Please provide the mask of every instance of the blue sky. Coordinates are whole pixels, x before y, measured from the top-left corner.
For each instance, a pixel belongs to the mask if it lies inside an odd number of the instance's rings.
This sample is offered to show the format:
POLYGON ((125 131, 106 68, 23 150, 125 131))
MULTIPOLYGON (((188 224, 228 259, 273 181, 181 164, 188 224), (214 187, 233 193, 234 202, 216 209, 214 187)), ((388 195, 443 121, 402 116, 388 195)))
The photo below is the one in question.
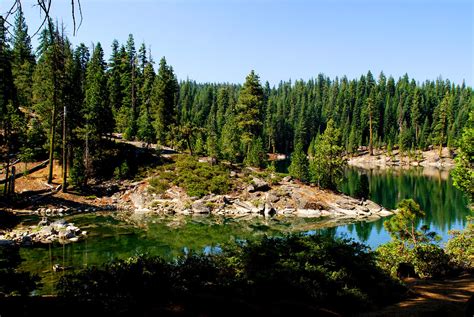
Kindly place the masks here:
MULTIPOLYGON (((125 44, 129 33, 134 34, 137 48, 143 41, 149 46, 156 61, 164 54, 180 79, 192 78, 200 82, 242 82, 251 69, 255 70, 263 80, 275 85, 281 80, 309 79, 323 73, 331 77, 346 75, 350 78, 358 77, 370 70, 377 76, 381 70, 397 78, 405 73, 421 82, 426 79, 447 78, 456 83, 461 83, 464 79, 468 85, 473 86, 474 63, 473 58, 474 12, 472 1, 450 0, 442 1, 414 0, 314 1, 292 0, 198 0, 127 0, 82 0, 84 21, 77 35, 72 37, 72 24, 69 1, 53 0, 53 15, 65 24, 72 42, 76 44, 83 42, 87 45, 98 42, 104 47, 107 59, 110 52, 110 44, 114 38, 125 44)), ((32 8, 32 0, 23 2, 31 31, 38 26, 40 20, 38 8, 32 8)), ((5 5, 14 0, 0 0, 0 12, 5 12, 5 5)))

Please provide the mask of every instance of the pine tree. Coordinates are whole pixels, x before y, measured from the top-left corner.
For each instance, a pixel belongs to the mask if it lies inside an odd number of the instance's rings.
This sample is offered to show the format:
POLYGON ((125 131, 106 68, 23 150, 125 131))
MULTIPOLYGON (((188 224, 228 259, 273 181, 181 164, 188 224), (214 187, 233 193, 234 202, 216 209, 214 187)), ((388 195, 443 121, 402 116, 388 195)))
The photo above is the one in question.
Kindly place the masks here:
POLYGON ((103 56, 103 51, 99 42, 93 49, 92 57, 87 67, 86 76, 85 96, 83 114, 85 124, 81 134, 85 143, 84 152, 85 179, 84 181, 85 185, 92 174, 92 166, 93 156, 97 148, 102 136, 111 131, 109 125, 112 120, 111 112, 109 109, 107 94, 107 82, 105 74, 105 69, 106 65, 103 56))
POLYGON ((344 167, 346 163, 343 157, 343 149, 340 138, 341 134, 340 130, 336 128, 333 120, 332 119, 328 121, 326 129, 322 135, 318 137, 315 143, 314 157, 310 163, 310 171, 311 181, 323 188, 327 188, 336 191, 343 178, 344 172, 344 167))
POLYGON ((372 157, 373 153, 373 126, 374 122, 375 100, 371 97, 370 97, 366 100, 368 117, 369 123, 369 153, 372 157))
POLYGON ((421 110, 421 101, 420 90, 416 88, 413 97, 411 108, 411 112, 410 113, 412 126, 414 127, 415 133, 415 142, 418 143, 420 138, 422 123, 423 116, 421 110))
POLYGON ((241 136, 244 151, 247 156, 250 149, 250 145, 255 137, 259 136, 262 124, 262 113, 264 97, 262 87, 258 75, 252 70, 246 78, 246 80, 240 92, 238 101, 236 107, 236 119, 238 127, 242 134, 241 136))
POLYGON ((139 140, 144 142, 148 145, 155 142, 156 133, 152 123, 152 119, 147 108, 144 108, 138 120, 138 127, 137 136, 139 140))
POLYGON ((289 174, 294 178, 304 182, 308 180, 308 171, 309 165, 307 157, 303 150, 303 146, 301 142, 296 143, 295 149, 291 155, 291 163, 289 167, 289 174))
POLYGON ((175 76, 172 67, 167 65, 165 57, 163 57, 160 62, 158 73, 155 79, 151 95, 151 110, 155 120, 155 129, 157 133, 157 139, 160 144, 165 144, 173 137, 168 133, 171 131, 171 127, 177 123, 176 117, 177 115, 177 105, 176 105, 178 89, 178 84, 175 76))
POLYGON ((439 145, 439 157, 443 156, 442 155, 442 151, 443 145, 446 141, 447 130, 448 126, 449 105, 451 97, 448 91, 441 102, 436 108, 434 112, 433 127, 433 142, 439 145))
POLYGON ((256 138, 250 144, 247 156, 245 158, 244 163, 248 166, 256 167, 260 168, 264 166, 267 160, 266 153, 263 146, 263 142, 262 142, 261 138, 256 138))
POLYGON ((237 123, 235 117, 231 112, 225 117, 227 118, 226 122, 223 127, 220 142, 220 147, 222 155, 224 158, 232 163, 236 163, 242 161, 242 155, 240 151, 240 143, 241 141, 239 136, 237 123))
POLYGON ((22 10, 19 8, 15 18, 12 42, 13 46, 12 53, 12 71, 18 98, 19 105, 23 106, 27 108, 31 108, 32 94, 32 80, 34 68, 36 63, 35 58, 32 52, 31 40, 28 34, 28 30, 22 10))

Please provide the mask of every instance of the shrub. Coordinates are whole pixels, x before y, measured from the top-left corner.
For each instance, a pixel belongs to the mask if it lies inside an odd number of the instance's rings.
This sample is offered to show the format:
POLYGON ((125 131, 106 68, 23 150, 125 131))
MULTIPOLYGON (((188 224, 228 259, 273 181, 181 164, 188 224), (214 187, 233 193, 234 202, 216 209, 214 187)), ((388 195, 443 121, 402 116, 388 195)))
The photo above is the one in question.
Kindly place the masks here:
POLYGON ((169 181, 168 180, 157 177, 153 177, 149 182, 150 187, 149 190, 151 193, 162 194, 170 187, 169 181))
POLYGON ((412 263, 412 253, 405 249, 404 245, 399 241, 394 240, 379 246, 376 250, 376 259, 377 265, 385 271, 389 273, 393 278, 397 277, 399 268, 402 263, 412 263))
POLYGON ((455 266, 462 269, 474 270, 474 217, 468 217, 468 223, 466 227, 463 231, 454 230, 449 233, 453 236, 447 243, 445 247, 447 253, 450 259, 450 262, 455 266))
POLYGON ((163 174, 162 177, 173 181, 174 184, 183 188, 186 190, 189 196, 201 197, 210 193, 219 194, 226 194, 231 188, 231 183, 228 177, 229 173, 228 169, 221 165, 211 165, 208 163, 202 163, 197 161, 196 158, 188 156, 179 156, 176 161, 174 173, 163 174))
POLYGON ((409 251, 412 253, 412 263, 416 273, 419 277, 424 278, 435 278, 443 276, 449 271, 449 258, 445 252, 442 248, 436 245, 432 244, 421 244, 409 251))
POLYGON ((307 307, 313 308, 322 306, 343 313, 353 313, 364 309, 373 304, 380 305, 395 301, 401 297, 406 289, 399 283, 393 280, 376 266, 374 256, 366 246, 349 240, 335 239, 327 236, 295 234, 282 237, 263 238, 258 240, 223 246, 219 253, 205 254, 190 253, 174 261, 166 262, 160 258, 136 257, 126 261, 118 261, 100 268, 89 268, 79 273, 64 276, 57 286, 59 295, 77 298, 81 300, 103 302, 110 311, 117 311, 143 309, 148 305, 183 305, 182 307, 193 307, 187 302, 198 297, 201 307, 212 307, 217 301, 223 305, 220 315, 228 308, 228 304, 239 303, 239 307, 258 307, 258 311, 266 311, 282 303, 296 303, 296 308, 307 307))

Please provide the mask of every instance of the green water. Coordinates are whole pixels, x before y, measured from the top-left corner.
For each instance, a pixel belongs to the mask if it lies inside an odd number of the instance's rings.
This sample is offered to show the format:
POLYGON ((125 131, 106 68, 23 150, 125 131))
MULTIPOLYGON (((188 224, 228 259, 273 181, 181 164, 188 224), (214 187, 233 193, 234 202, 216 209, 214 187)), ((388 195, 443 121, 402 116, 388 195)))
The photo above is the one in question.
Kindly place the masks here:
MULTIPOLYGON (((352 237, 373 247, 390 240, 383 228, 383 219, 370 223, 361 222, 353 224, 338 225, 334 220, 317 218, 309 219, 300 218, 268 219, 261 218, 235 219, 226 219, 222 217, 189 217, 167 218, 156 216, 131 221, 122 219, 117 213, 102 213, 72 216, 65 219, 89 233, 85 241, 67 245, 56 245, 21 249, 21 256, 25 259, 20 268, 39 274, 43 279, 43 287, 39 292, 45 294, 53 293, 53 284, 63 273, 52 273, 52 264, 59 264, 74 270, 93 265, 99 265, 118 258, 122 259, 144 253, 161 256, 170 259, 192 250, 209 252, 218 248, 221 244, 263 235, 272 235, 302 231, 309 232, 322 231, 331 235, 344 235, 352 237), (330 229, 321 228, 334 227, 330 229)), ((389 208, 393 208, 400 199, 414 197, 427 213, 426 223, 446 241, 449 229, 462 229, 465 224, 465 218, 469 211, 466 206, 467 202, 460 192, 454 188, 447 174, 436 174, 424 175, 421 170, 399 171, 384 171, 348 169, 343 191, 349 194, 354 193, 360 173, 368 173, 371 195, 371 199, 389 208)), ((36 218, 26 218, 25 222, 37 222, 36 218)))
MULTIPOLYGON (((394 169, 390 170, 367 170, 351 168, 346 171, 347 180, 344 184, 342 190, 350 195, 354 194, 360 174, 364 173, 369 177, 370 199, 392 210, 400 200, 407 198, 413 198, 425 212, 426 216, 419 224, 426 224, 442 238, 441 243, 445 242, 449 237, 448 231, 452 229, 461 229, 465 227, 466 217, 470 212, 467 206, 468 202, 465 196, 453 186, 451 177, 447 171, 432 169, 414 168, 407 170, 394 169)), ((383 228, 384 218, 371 223, 358 223, 338 228, 338 233, 343 233, 375 247, 390 240, 388 233, 383 228)))

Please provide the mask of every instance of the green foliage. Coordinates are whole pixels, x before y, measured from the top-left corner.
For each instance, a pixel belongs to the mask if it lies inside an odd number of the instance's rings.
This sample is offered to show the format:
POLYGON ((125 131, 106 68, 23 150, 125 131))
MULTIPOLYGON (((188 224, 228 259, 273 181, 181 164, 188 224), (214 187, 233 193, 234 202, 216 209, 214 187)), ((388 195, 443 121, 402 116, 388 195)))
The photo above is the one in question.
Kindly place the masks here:
POLYGON ((169 189, 170 185, 169 180, 159 177, 152 177, 149 182, 150 188, 149 190, 151 193, 162 194, 168 189, 169 189))
POLYGON ((424 278, 438 278, 446 275, 450 271, 449 260, 448 256, 442 248, 434 244, 421 244, 409 251, 413 254, 413 265, 416 273, 419 277, 424 278))
POLYGON ((124 179, 130 176, 130 169, 127 161, 123 161, 120 166, 116 167, 114 171, 114 176, 116 180, 124 179))
POLYGON ((179 86, 172 67, 168 65, 164 56, 160 61, 159 69, 155 79, 151 94, 150 100, 152 112, 155 121, 155 130, 157 134, 157 140, 162 144, 167 143, 167 140, 173 137, 167 133, 171 130, 172 125, 176 124, 177 109, 176 108, 176 98, 179 86))
POLYGON ((80 188, 84 186, 86 181, 85 174, 85 168, 82 156, 82 152, 80 152, 74 157, 73 164, 71 167, 69 177, 70 175, 70 180, 71 184, 75 186, 80 188))
POLYGON ((325 132, 318 137, 314 145, 314 157, 310 162, 310 173, 311 181, 323 188, 337 190, 340 183, 342 182, 343 178, 344 169, 346 162, 343 156, 343 148, 341 145, 341 134, 340 130, 336 128, 333 120, 330 120, 327 125, 325 132))
POLYGON ((233 163, 241 162, 242 156, 240 149, 240 140, 236 121, 235 116, 231 115, 232 116, 228 117, 223 127, 220 141, 220 145, 221 151, 223 158, 233 163))
POLYGON ((266 152, 263 147, 263 143, 261 139, 257 138, 250 143, 249 149, 244 161, 244 162, 247 166, 260 167, 258 168, 264 167, 267 160, 267 156, 266 152))
MULTIPOLYGON (((261 240, 223 246, 221 252, 204 255, 191 253, 172 262, 166 262, 162 259, 140 256, 124 261, 117 261, 100 268, 88 268, 81 272, 64 276, 57 286, 60 296, 103 303, 110 312, 126 309, 142 309, 153 302, 157 306, 173 304, 203 294, 207 295, 199 300, 205 305, 214 305, 216 296, 227 303, 236 302, 245 303, 244 307, 255 306, 265 310, 280 302, 299 304, 287 313, 298 313, 302 305, 312 307, 324 307, 343 314, 356 312, 374 305, 382 305, 397 300, 406 289, 388 277, 376 266, 374 257, 365 246, 348 240, 340 240, 318 235, 290 235, 285 237, 265 238, 261 240), (209 297, 213 304, 205 302, 209 297), (342 301, 347 305, 339 305, 342 301)), ((227 305, 223 303, 223 309, 228 309, 227 305)))
POLYGON ((471 110, 469 120, 466 127, 465 127, 460 141, 458 154, 455 159, 456 163, 456 168, 452 171, 453 181, 454 185, 465 193, 471 201, 474 201, 474 109, 471 110))
POLYGON ((405 199, 400 202, 397 207, 397 213, 388 220, 384 222, 385 229, 389 232, 392 237, 392 241, 384 245, 380 246, 377 250, 377 257, 379 266, 390 273, 392 276, 396 276, 398 270, 403 262, 412 265, 416 274, 422 278, 426 278, 439 277, 447 274, 450 269, 448 256, 443 249, 431 242, 439 239, 434 232, 429 232, 428 226, 422 226, 420 231, 417 228, 418 219, 426 216, 417 203, 411 199, 405 199))
POLYGON ((463 269, 474 270, 474 217, 468 217, 468 222, 465 229, 461 231, 457 230, 449 231, 452 236, 448 241, 445 247, 447 253, 450 258, 451 263, 458 267, 463 269))
POLYGON ((309 165, 307 157, 303 150, 303 146, 301 142, 296 144, 296 146, 294 151, 291 156, 291 163, 289 167, 289 172, 290 176, 303 182, 308 180, 308 169, 309 165))
POLYGON ((402 242, 398 240, 393 240, 389 242, 381 245, 376 249, 376 253, 377 265, 382 269, 387 272, 393 277, 397 277, 397 272, 399 268, 402 263, 412 263, 412 253, 407 250, 402 242))
POLYGON ((246 80, 239 94, 239 98, 236 107, 236 119, 238 128, 242 133, 241 137, 245 150, 250 145, 254 138, 260 134, 262 123, 262 114, 264 103, 263 89, 260 83, 259 76, 252 70, 246 78, 246 80))
POLYGON ((397 277, 400 269, 404 265, 409 265, 413 266, 415 274, 421 278, 433 278, 445 276, 451 269, 448 256, 443 249, 436 245, 432 244, 420 244, 412 248, 407 248, 400 240, 395 240, 379 246, 376 250, 377 265, 393 277, 397 277))
POLYGON ((416 246, 420 243, 426 243, 438 239, 434 232, 428 232, 429 228, 426 226, 422 226, 420 231, 417 229, 418 219, 425 217, 425 213, 413 199, 405 199, 398 203, 396 214, 384 222, 385 229, 389 232, 393 239, 401 241, 406 245, 416 246))
POLYGON ((147 110, 143 111, 138 120, 138 127, 137 138, 141 141, 145 142, 146 144, 150 144, 154 142, 156 137, 156 133, 152 124, 151 116, 149 114, 147 110))
POLYGON ((218 164, 212 165, 205 163, 198 162, 195 157, 184 155, 177 157, 173 173, 164 173, 160 174, 160 179, 167 179, 176 185, 185 189, 189 196, 201 197, 210 193, 219 194, 225 194, 231 189, 232 185, 229 179, 229 171, 223 166, 218 164))

